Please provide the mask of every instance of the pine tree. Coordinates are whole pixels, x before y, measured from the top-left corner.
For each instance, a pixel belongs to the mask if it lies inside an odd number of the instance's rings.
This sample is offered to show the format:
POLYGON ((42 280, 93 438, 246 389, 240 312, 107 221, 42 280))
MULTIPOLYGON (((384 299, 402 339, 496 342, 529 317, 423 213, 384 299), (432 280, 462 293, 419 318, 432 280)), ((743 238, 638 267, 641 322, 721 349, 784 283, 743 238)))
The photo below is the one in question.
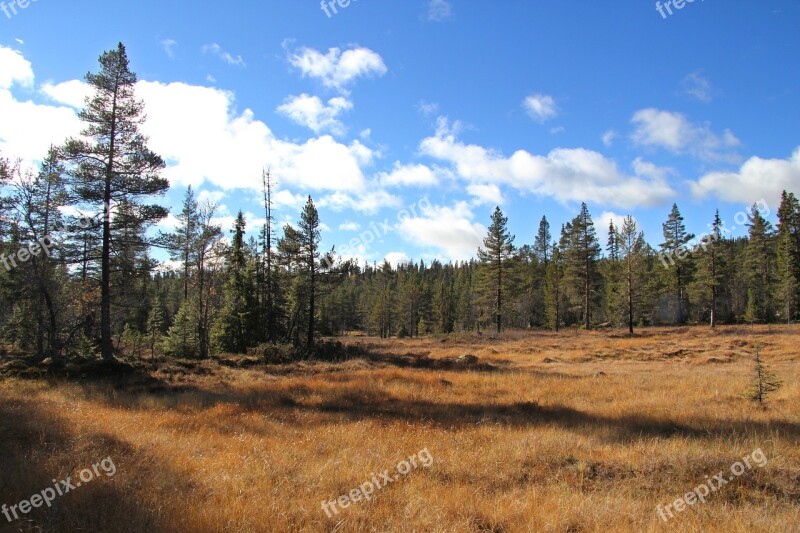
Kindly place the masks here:
POLYGON ((502 331, 503 299, 504 291, 509 285, 511 281, 510 263, 514 253, 514 236, 510 235, 507 228, 507 219, 497 205, 492 217, 492 223, 489 228, 488 233, 483 242, 484 248, 479 248, 478 256, 483 265, 484 278, 482 286, 484 291, 491 294, 493 299, 493 307, 492 312, 494 316, 497 334, 502 331))
POLYGON ((677 204, 674 204, 667 220, 663 225, 663 233, 665 240, 661 245, 661 254, 660 258, 665 268, 673 269, 673 283, 675 299, 675 324, 683 324, 685 317, 685 303, 686 297, 685 292, 691 273, 691 259, 686 244, 694 238, 693 234, 687 233, 677 204))
POLYGON ((551 249, 551 259, 547 267, 545 291, 545 305, 546 325, 557 332, 559 331, 561 315, 562 283, 564 266, 563 263, 563 256, 558 246, 554 242, 551 249))
POLYGON ((132 211, 143 225, 152 224, 167 215, 166 210, 159 206, 138 204, 138 198, 166 193, 169 183, 158 175, 165 166, 164 161, 147 147, 147 138, 138 131, 144 120, 144 105, 135 98, 134 89, 137 77, 130 69, 125 47, 120 42, 118 47, 101 55, 99 59, 101 70, 98 74, 88 73, 85 79, 94 93, 86 102, 86 106, 78 116, 86 126, 80 138, 67 140, 65 152, 74 181, 73 189, 76 196, 85 203, 99 207, 103 210, 101 268, 101 354, 106 361, 113 357, 111 314, 112 292, 111 275, 112 231, 110 210, 114 202, 126 201, 133 206, 132 211))
POLYGON ((567 240, 564 252, 567 280, 582 297, 582 310, 584 326, 587 330, 591 328, 591 318, 595 295, 599 286, 597 267, 600 251, 600 246, 595 233, 594 224, 586 204, 582 202, 580 213, 566 226, 567 234, 567 240))

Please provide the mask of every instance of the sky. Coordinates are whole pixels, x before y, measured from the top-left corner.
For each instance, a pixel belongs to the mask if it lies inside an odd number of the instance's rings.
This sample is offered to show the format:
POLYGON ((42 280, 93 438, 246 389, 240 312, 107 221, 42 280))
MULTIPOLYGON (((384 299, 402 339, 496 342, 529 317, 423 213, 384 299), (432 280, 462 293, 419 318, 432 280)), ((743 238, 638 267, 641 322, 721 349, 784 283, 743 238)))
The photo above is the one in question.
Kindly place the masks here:
MULTIPOLYGON (((773 224, 781 190, 800 191, 800 4, 795 0, 548 1, 530 0, 325 0, 194 2, 10 0, 0 3, 0 154, 35 166, 50 146, 82 131, 77 115, 87 93, 84 74, 98 71, 98 55, 124 42, 138 82, 135 94, 145 102, 148 145, 166 161, 171 190, 160 202, 177 212, 187 186, 192 185, 201 199, 218 203, 219 222, 227 232, 241 209, 252 235, 265 223, 260 191, 262 169, 269 168, 276 181, 275 211, 279 224, 295 223, 309 194, 321 212, 323 246, 360 261, 465 260, 475 256, 496 205, 502 208, 518 246, 532 243, 542 215, 550 221, 553 239, 586 201, 603 244, 609 222, 632 214, 652 245, 663 241, 661 226, 674 203, 679 204, 688 232, 703 235, 717 208, 733 235, 742 235, 745 208, 757 202, 773 224)), ((168 232, 176 220, 170 215, 158 228, 168 232)))

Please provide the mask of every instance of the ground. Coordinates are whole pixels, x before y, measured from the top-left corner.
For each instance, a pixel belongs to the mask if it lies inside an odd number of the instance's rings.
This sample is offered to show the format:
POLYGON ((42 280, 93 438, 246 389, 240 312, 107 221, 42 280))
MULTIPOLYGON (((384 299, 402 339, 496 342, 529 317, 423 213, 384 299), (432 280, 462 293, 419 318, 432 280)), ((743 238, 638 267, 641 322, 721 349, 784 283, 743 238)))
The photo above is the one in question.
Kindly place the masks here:
POLYGON ((335 363, 309 361, 291 365, 264 366, 253 358, 229 356, 209 361, 163 361, 157 371, 147 362, 133 364, 123 378, 102 378, 78 369, 54 378, 51 372, 11 372, 20 362, 0 358, 0 504, 14 505, 65 480, 92 479, 28 513, 10 523, 0 514, 0 531, 458 531, 800 531, 800 326, 758 326, 747 327, 651 329, 630 338, 623 331, 507 332, 498 337, 468 335, 384 341, 354 335, 343 340, 358 357, 335 363), (753 343, 784 384, 762 407, 741 397, 752 378, 753 343), (713 482, 719 472, 727 479, 700 501, 686 493, 713 482), (366 500, 353 488, 371 492, 366 500))

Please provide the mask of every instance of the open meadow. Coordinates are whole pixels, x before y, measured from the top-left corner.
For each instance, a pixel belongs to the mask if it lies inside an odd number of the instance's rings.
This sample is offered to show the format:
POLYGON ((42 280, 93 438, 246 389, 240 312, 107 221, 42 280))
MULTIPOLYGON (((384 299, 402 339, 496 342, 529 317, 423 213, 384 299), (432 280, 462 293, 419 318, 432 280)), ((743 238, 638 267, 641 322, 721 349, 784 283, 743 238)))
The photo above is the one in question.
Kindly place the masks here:
POLYGON ((545 333, 507 332, 498 338, 457 336, 402 340, 347 337, 364 355, 337 363, 309 362, 267 367, 252 358, 230 356, 207 361, 163 359, 153 371, 149 362, 137 363, 125 378, 13 376, 20 363, 4 359, 0 384, 0 502, 11 506, 71 476, 73 489, 11 522, 0 516, 2 531, 623 531, 800 531, 800 365, 800 329, 796 326, 648 329, 630 339, 618 331, 545 333), (741 397, 751 378, 753 342, 785 385, 768 397, 765 409, 741 397), (729 479, 680 511, 663 509, 721 472, 729 479), (105 458, 114 468, 90 470, 105 458), (93 480, 77 487, 82 475, 93 480))

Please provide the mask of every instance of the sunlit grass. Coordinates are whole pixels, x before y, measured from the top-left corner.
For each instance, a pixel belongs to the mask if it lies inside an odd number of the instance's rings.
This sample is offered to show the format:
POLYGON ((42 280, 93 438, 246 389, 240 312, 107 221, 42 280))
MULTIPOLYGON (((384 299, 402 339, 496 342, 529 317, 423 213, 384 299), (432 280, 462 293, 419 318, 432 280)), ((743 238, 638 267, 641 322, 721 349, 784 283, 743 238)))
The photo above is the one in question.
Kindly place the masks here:
POLYGON ((8 381, 0 383, 1 468, 0 503, 14 504, 100 458, 112 456, 118 470, 114 478, 100 479, 60 499, 53 509, 37 509, 28 516, 37 525, 58 530, 155 531, 657 531, 670 529, 725 531, 796 531, 800 520, 800 400, 798 357, 800 328, 758 327, 709 332, 705 327, 646 331, 642 337, 627 338, 619 332, 508 333, 496 339, 461 336, 400 341, 351 338, 347 341, 370 343, 387 353, 427 355, 434 359, 473 354, 496 368, 485 372, 413 368, 354 360, 339 364, 305 363, 292 368, 239 370, 203 362, 210 373, 167 377, 168 369, 156 374, 173 388, 104 383, 8 381), (754 468, 710 497, 663 524, 655 511, 656 505, 669 503, 759 447, 769 460, 764 469, 754 468), (340 496, 425 447, 435 459, 432 467, 418 469, 330 519, 320 503, 340 496), (763 347, 762 356, 785 383, 763 410, 740 397, 750 378, 750 344, 757 338, 763 347))

